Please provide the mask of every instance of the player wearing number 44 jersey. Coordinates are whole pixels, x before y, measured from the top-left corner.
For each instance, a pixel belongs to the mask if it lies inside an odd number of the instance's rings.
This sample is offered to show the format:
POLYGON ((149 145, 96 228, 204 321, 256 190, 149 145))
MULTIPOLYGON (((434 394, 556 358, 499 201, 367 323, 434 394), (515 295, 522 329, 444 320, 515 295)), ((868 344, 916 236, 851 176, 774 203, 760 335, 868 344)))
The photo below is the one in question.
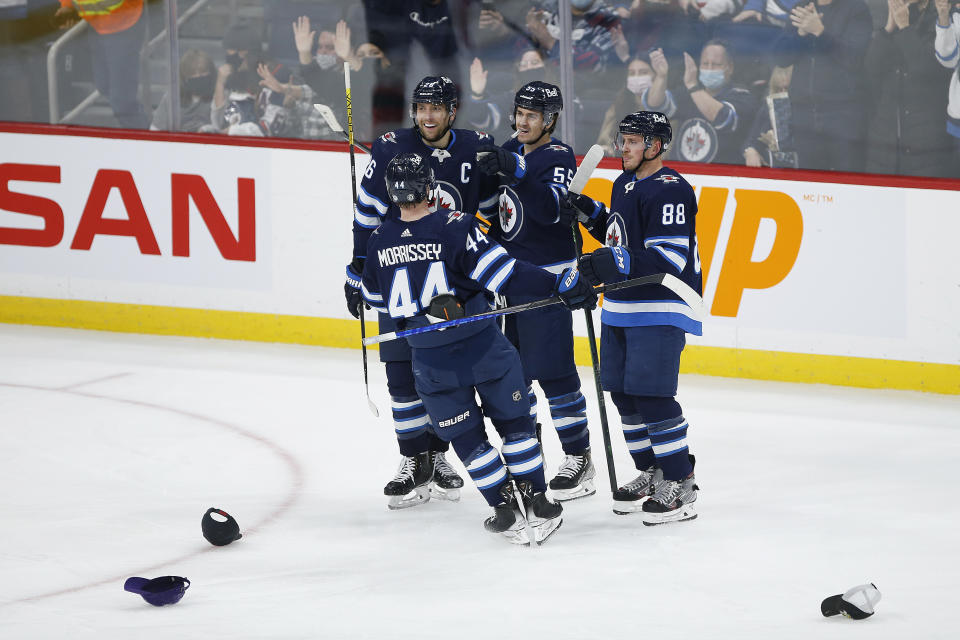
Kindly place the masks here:
MULTIPOLYGON (((416 388, 438 436, 451 444, 481 493, 495 511, 485 523, 486 529, 519 544, 542 543, 560 526, 562 507, 546 498, 542 454, 527 401, 526 384, 517 352, 499 330, 493 318, 409 337, 416 388), (489 417, 504 442, 500 452, 489 443, 484 428, 483 416, 489 417)), ((364 301, 394 319, 401 329, 427 326, 433 318, 450 319, 489 310, 494 294, 541 296, 558 295, 570 308, 595 307, 597 297, 572 266, 557 276, 510 256, 505 249, 483 233, 475 216, 442 208, 432 213, 426 199, 436 184, 430 167, 423 157, 413 153, 397 155, 388 165, 385 178, 390 199, 401 208, 400 218, 387 220, 370 236, 362 282, 364 301)))
MULTIPOLYGON (((474 213, 478 210, 493 211, 496 205, 496 181, 485 176, 474 168, 477 145, 494 141, 488 134, 452 128, 457 109, 457 91, 454 83, 446 77, 427 76, 416 86, 411 99, 411 115, 414 127, 387 133, 374 142, 371 156, 359 187, 353 226, 354 246, 352 263, 347 267, 346 297, 349 312, 359 318, 361 300, 360 278, 367 255, 367 243, 372 233, 386 220, 399 218, 399 209, 390 201, 384 179, 385 170, 391 159, 400 153, 415 152, 428 160, 438 178, 430 195, 430 205, 474 213)), ((380 345, 380 358, 385 364, 396 435, 402 459, 397 475, 384 488, 391 509, 415 506, 433 497, 457 501, 462 481, 443 456, 449 445, 434 434, 425 409, 416 392, 410 362, 410 349, 404 339, 380 345)), ((388 315, 380 314, 380 333, 395 330, 394 320, 388 315)))
MULTIPOLYGON (((500 177, 499 215, 490 231, 512 255, 533 263, 556 275, 576 263, 575 237, 568 222, 561 219, 560 203, 577 167, 573 149, 552 137, 563 103, 559 87, 539 80, 523 85, 516 94, 512 119, 517 135, 500 147, 480 146, 478 164, 482 171, 500 177)), ((551 495, 558 500, 570 500, 596 493, 586 413, 586 405, 574 359, 572 316, 571 311, 556 305, 505 317, 504 332, 519 352, 527 380, 531 414, 535 417, 537 400, 530 382, 537 380, 548 400, 552 421, 565 454, 557 475, 550 482, 551 495)), ((511 305, 529 302, 534 298, 519 295, 509 297, 506 302, 511 305)))
MULTIPOLYGON (((614 492, 614 512, 622 514, 640 512, 644 523, 650 525, 696 518, 694 506, 698 491, 693 472, 694 457, 689 454, 686 435, 688 426, 676 397, 680 356, 687 333, 702 335, 701 324, 693 310, 664 287, 643 286, 608 292, 602 309, 601 380, 604 389, 610 392, 619 411, 627 444, 640 476, 614 492)), ((673 137, 669 122, 662 113, 643 111, 627 115, 620 124, 618 142, 624 171, 614 183, 610 209, 582 195, 570 194, 567 201, 579 211, 580 221, 606 246, 580 258, 581 275, 593 284, 616 282, 629 278, 665 272, 674 275, 699 293, 702 285, 695 229, 697 205, 693 189, 678 172, 663 166, 662 157, 673 137)))

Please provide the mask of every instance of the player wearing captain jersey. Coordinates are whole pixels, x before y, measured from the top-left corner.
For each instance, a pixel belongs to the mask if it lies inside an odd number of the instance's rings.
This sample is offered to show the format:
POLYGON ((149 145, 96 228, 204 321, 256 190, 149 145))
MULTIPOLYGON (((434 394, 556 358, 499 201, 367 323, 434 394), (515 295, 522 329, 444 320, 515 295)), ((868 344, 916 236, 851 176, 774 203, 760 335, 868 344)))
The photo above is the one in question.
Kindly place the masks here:
MULTIPOLYGON (((370 234, 386 220, 399 217, 399 209, 390 202, 384 180, 385 170, 391 159, 401 153, 415 152, 428 159, 437 179, 431 205, 468 212, 491 211, 496 207, 496 182, 477 171, 474 165, 478 145, 493 141, 489 135, 474 131, 451 128, 455 120, 458 102, 456 86, 448 77, 427 76, 413 90, 410 110, 413 127, 386 133, 374 142, 370 159, 359 187, 353 229, 354 241, 353 258, 347 269, 346 295, 348 310, 355 317, 359 317, 361 301, 360 278, 367 257, 366 248, 370 234)), ((414 387, 410 350, 404 339, 380 345, 380 358, 385 365, 395 430, 402 459, 397 474, 384 488, 391 510, 414 506, 432 497, 457 501, 463 481, 447 463, 443 454, 450 446, 432 432, 427 413, 414 387)), ((379 318, 380 333, 394 330, 394 320, 382 313, 379 318)))
MULTIPOLYGON (((693 472, 694 457, 689 453, 686 435, 688 426, 676 398, 680 357, 685 344, 685 334, 702 335, 702 325, 690 308, 668 290, 658 286, 643 286, 607 292, 602 310, 601 379, 603 388, 610 392, 620 414, 627 445, 640 475, 614 492, 614 512, 622 514, 640 512, 644 523, 651 525, 696 518, 694 506, 698 491, 693 472)), ((567 199, 580 213, 580 219, 606 246, 580 258, 581 275, 593 284, 618 282, 628 278, 666 272, 676 276, 699 293, 702 285, 695 231, 697 204, 693 189, 679 173, 663 165, 662 156, 672 139, 672 130, 666 117, 660 112, 643 111, 627 115, 619 125, 618 145, 622 155, 623 172, 614 183, 610 210, 585 196, 570 194, 567 199)))
MULTIPOLYGON (((560 219, 560 203, 577 167, 573 149, 552 136, 564 103, 558 86, 535 80, 521 87, 515 96, 512 120, 516 135, 500 147, 488 145, 481 147, 478 162, 481 171, 500 178, 499 215, 490 231, 509 253, 556 274, 576 263, 575 237, 569 226, 560 219)), ((547 398, 552 420, 565 455, 557 474, 550 482, 551 496, 560 501, 595 494, 595 470, 591 460, 585 402, 574 359, 572 315, 569 309, 551 306, 506 317, 504 331, 519 352, 528 384, 531 412, 535 417, 537 399, 530 382, 536 379, 547 398)), ((521 295, 507 298, 510 305, 528 302, 533 298, 521 295)))
MULTIPOLYGON (((493 318, 409 336, 416 387, 439 438, 449 441, 495 514, 485 521, 486 529, 519 544, 542 543, 561 523, 562 506, 547 499, 541 450, 526 400, 526 384, 517 352, 499 330, 493 318), (502 454, 489 443, 482 417, 489 417, 503 441, 502 454), (515 481, 526 509, 522 511, 516 502, 511 480, 515 481)), ((362 281, 362 294, 367 304, 392 318, 401 329, 429 326, 431 316, 448 319, 489 310, 495 294, 523 294, 541 298, 557 294, 570 308, 595 307, 597 295, 583 282, 574 266, 557 276, 515 259, 484 233, 473 215, 440 207, 432 213, 427 199, 436 186, 431 166, 416 153, 404 153, 392 159, 386 169, 386 186, 391 202, 399 205, 400 217, 387 219, 370 235, 362 281)))

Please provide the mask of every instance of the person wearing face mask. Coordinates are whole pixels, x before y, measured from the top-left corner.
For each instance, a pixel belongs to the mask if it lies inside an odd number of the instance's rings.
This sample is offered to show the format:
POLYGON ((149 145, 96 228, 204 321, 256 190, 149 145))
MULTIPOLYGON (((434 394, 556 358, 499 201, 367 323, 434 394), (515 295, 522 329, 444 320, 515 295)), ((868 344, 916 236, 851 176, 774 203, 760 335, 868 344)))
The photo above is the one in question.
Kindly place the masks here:
MULTIPOLYGON (((180 116, 179 131, 192 132, 209 131, 213 129, 210 120, 211 102, 216 82, 216 68, 211 57, 201 50, 191 49, 183 54, 179 66, 180 86, 180 116)), ((169 94, 165 94, 154 113, 150 130, 167 130, 169 126, 169 94)))
POLYGON ((238 71, 253 71, 259 61, 262 54, 262 45, 259 33, 252 26, 242 23, 230 27, 224 36, 223 45, 225 56, 225 63, 218 67, 211 108, 211 122, 219 131, 227 126, 224 116, 224 110, 228 101, 228 95, 226 89, 227 79, 234 73, 238 71))
POLYGON ((683 90, 675 96, 675 105, 666 109, 665 113, 681 125, 677 129, 675 152, 676 159, 692 162, 715 162, 731 164, 742 164, 741 149, 746 135, 758 109, 758 101, 748 90, 733 84, 734 64, 729 44, 721 40, 711 40, 706 43, 701 51, 699 68, 693 57, 684 51, 683 90))
POLYGON ((631 59, 627 68, 626 86, 618 91, 611 106, 606 112, 596 144, 600 144, 604 149, 606 154, 611 156, 615 154, 614 144, 620 120, 619 114, 643 110, 648 94, 656 82, 659 91, 665 94, 666 75, 658 75, 652 66, 651 58, 658 56, 663 59, 662 50, 657 49, 649 55, 641 54, 631 59))
POLYGON ((948 97, 946 109, 946 132, 953 140, 955 151, 953 161, 954 177, 960 172, 960 3, 947 0, 935 0, 935 6, 938 18, 936 24, 934 50, 937 61, 944 67, 952 71, 948 87, 948 97))

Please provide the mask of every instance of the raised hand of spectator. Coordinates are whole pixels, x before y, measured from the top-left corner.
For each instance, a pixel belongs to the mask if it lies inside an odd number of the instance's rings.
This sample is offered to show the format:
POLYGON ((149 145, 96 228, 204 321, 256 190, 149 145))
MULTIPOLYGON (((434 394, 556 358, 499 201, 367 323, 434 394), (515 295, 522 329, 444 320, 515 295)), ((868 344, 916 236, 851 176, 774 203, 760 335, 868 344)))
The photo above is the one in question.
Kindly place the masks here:
POLYGON ((481 30, 489 30, 498 35, 503 35, 507 30, 502 14, 495 10, 481 9, 477 26, 481 30))
POLYGON ((335 53, 341 60, 349 62, 351 69, 355 71, 362 67, 362 61, 355 55, 351 45, 351 31, 346 21, 340 20, 336 26, 334 45, 334 49, 335 53))
POLYGON ((758 22, 762 22, 762 15, 759 11, 751 10, 742 11, 732 18, 732 22, 736 23, 754 20, 758 22))
POLYGON ((475 57, 470 67, 470 85, 472 94, 476 96, 483 96, 486 88, 487 82, 488 71, 484 69, 482 61, 475 57))
POLYGON ((935 5, 938 16, 938 23, 942 26, 949 26, 949 16, 951 0, 935 0, 935 5))
POLYGON ((309 55, 312 51, 314 39, 316 35, 316 31, 311 31, 311 26, 309 17, 305 16, 300 16, 293 24, 293 31, 296 49, 300 53, 309 55))
POLYGON ((699 82, 698 75, 699 71, 696 63, 692 56, 688 53, 684 51, 684 63, 685 67, 683 79, 685 85, 688 90, 693 89, 699 82))
POLYGON ((669 65, 661 47, 650 52, 649 57, 651 66, 658 77, 659 76, 666 77, 668 74, 669 65))
POLYGON ((547 50, 552 49, 555 40, 550 34, 542 18, 542 12, 535 8, 531 8, 526 15, 526 27, 531 35, 541 47, 547 50))
POLYGON ((909 8, 907 3, 903 0, 887 0, 888 8, 888 20, 885 29, 888 33, 898 29, 903 29, 909 26, 909 8))
POLYGON ((629 45, 624 35, 622 25, 618 24, 610 29, 611 40, 616 54, 621 61, 625 63, 629 60, 630 55, 629 45))
POLYGON ((260 85, 279 93, 283 93, 283 85, 277 79, 266 64, 262 63, 258 63, 257 72, 261 78, 260 85))
POLYGON ((803 36, 809 34, 818 37, 823 33, 824 27, 821 16, 817 11, 815 6, 812 2, 805 6, 796 6, 791 12, 790 20, 792 25, 798 30, 798 35, 803 36))

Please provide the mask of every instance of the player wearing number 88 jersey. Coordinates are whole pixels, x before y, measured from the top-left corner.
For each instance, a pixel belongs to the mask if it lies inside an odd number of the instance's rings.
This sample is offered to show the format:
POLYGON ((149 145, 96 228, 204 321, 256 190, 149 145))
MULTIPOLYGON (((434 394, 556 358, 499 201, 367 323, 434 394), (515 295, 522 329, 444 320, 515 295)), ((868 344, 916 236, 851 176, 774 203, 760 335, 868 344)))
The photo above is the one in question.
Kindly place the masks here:
MULTIPOLYGON (((685 334, 702 335, 701 323, 689 307, 663 286, 641 286, 606 293, 601 319, 601 381, 604 389, 610 391, 621 417, 626 442, 640 476, 615 492, 615 513, 642 512, 645 525, 696 518, 693 506, 697 493, 686 436, 687 424, 676 396, 680 356, 685 343, 685 334)), ((621 281, 625 279, 664 272, 675 275, 699 293, 702 285, 696 235, 697 202, 692 188, 677 171, 663 166, 662 155, 673 137, 668 120, 662 113, 645 111, 628 115, 621 123, 618 139, 624 172, 615 180, 609 209, 583 196, 569 196, 593 236, 607 245, 580 259, 581 274, 595 284, 621 281)))

